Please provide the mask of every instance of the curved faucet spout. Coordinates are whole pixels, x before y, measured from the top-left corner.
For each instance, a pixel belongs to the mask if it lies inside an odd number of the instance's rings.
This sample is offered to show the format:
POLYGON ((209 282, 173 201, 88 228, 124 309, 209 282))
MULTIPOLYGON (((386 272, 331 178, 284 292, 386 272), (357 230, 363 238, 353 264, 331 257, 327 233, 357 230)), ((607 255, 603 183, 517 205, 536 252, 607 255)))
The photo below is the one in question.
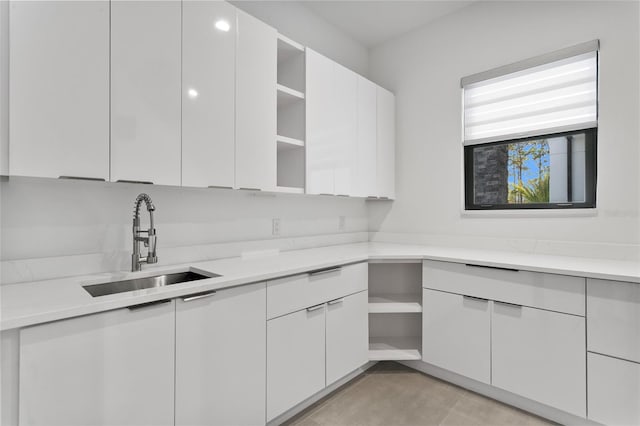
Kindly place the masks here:
POLYGON ((142 193, 136 197, 134 206, 133 225, 133 243, 132 266, 132 271, 141 271, 141 263, 157 263, 156 246, 156 230, 154 224, 154 215, 155 207, 149 195, 142 193), (150 226, 148 230, 140 230, 140 208, 144 201, 150 217, 150 226), (147 257, 142 258, 140 254, 140 242, 144 243, 145 247, 149 247, 147 257), (146 237, 141 236, 142 233, 147 233, 146 237))

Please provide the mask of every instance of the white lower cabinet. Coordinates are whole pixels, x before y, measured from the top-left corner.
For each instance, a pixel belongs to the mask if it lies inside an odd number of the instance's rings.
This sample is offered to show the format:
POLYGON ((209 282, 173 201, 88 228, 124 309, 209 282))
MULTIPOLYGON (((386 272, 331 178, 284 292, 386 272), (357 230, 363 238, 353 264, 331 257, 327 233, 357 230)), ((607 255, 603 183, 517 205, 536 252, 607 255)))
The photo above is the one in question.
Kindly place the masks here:
POLYGON ((491 380, 491 313, 488 300, 433 290, 423 289, 423 322, 422 357, 423 361, 481 382, 489 384, 491 380))
POLYGON ((122 309, 25 328, 20 331, 20 368, 19 417, 20 425, 79 425, 174 425, 174 301, 136 308, 122 309))
POLYGON ((176 312, 175 425, 186 425, 257 425, 265 423, 266 337, 266 290, 264 283, 183 297, 176 302, 176 312))
POLYGON ((358 293, 328 302, 326 317, 326 385, 329 385, 368 362, 368 291, 363 291, 358 293))
POLYGON ((587 296, 588 350, 594 352, 612 356, 640 363, 640 286, 636 283, 587 279, 587 296))
POLYGON ((589 419, 608 425, 640 425, 640 364, 597 354, 588 353, 587 359, 588 371, 588 415, 589 419))
POLYGON ((578 316, 502 303, 494 302, 492 317, 492 385, 581 417, 586 417, 586 364, 585 319, 578 316))
POLYGON ((267 421, 271 420, 324 388, 325 384, 325 303, 275 318, 267 321, 267 421))

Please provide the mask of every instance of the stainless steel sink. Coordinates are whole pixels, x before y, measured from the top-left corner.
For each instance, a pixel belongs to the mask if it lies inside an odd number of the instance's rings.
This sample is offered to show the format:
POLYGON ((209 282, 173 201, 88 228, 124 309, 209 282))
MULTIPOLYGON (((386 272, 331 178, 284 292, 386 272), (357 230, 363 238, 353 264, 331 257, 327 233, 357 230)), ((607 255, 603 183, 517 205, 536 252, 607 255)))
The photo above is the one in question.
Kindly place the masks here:
POLYGON ((141 278, 90 285, 83 286, 84 289, 94 297, 96 297, 124 292, 157 287, 161 287, 215 277, 219 277, 220 275, 211 273, 206 275, 190 271, 184 272, 166 274, 141 278))

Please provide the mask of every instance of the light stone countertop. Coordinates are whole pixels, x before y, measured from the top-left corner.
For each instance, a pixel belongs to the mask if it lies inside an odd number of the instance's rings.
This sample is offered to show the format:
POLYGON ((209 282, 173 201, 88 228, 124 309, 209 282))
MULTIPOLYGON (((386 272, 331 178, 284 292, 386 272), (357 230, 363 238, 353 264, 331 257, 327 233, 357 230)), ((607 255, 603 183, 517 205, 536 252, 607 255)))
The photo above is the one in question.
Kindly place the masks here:
POLYGON ((328 267, 371 260, 418 260, 426 259, 500 267, 556 274, 640 283, 640 262, 560 256, 538 255, 512 252, 384 243, 359 243, 283 252, 278 254, 246 258, 239 257, 158 267, 147 267, 141 272, 121 272, 69 277, 43 281, 11 284, 0 286, 0 330, 7 330, 52 321, 126 307, 133 305, 246 284, 260 282, 328 267), (183 271, 188 270, 214 273, 222 276, 180 284, 121 293, 94 298, 81 287, 85 285, 183 271))

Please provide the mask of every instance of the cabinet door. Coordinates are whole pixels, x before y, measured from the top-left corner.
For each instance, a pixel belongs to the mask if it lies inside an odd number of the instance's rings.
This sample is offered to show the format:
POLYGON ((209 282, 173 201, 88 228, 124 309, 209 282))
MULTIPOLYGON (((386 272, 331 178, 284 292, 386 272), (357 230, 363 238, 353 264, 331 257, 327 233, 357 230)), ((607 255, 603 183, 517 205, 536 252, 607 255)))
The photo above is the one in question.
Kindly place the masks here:
POLYGON ((174 425, 174 302, 168 302, 134 309, 123 309, 25 328, 20 333, 20 376, 19 417, 21 425, 79 425, 174 425))
POLYGON ((355 174, 356 187, 354 191, 355 195, 364 197, 377 195, 377 183, 376 179, 377 167, 377 86, 368 80, 359 76, 358 79, 358 105, 357 110, 358 114, 357 127, 357 154, 355 174))
POLYGON ((640 285, 632 283, 587 279, 587 314, 588 350, 633 361, 640 362, 640 285))
POLYGON ((181 2, 173 0, 163 1, 115 1, 111 3, 111 181, 126 180, 151 182, 164 185, 180 185, 181 130, 181 2))
POLYGON ((336 147, 337 141, 334 120, 333 91, 334 91, 333 76, 334 62, 308 48, 306 48, 306 55, 306 193, 313 194, 334 194, 334 164, 336 160, 336 147))
POLYGON ((368 292, 364 291, 332 301, 327 302, 326 333, 326 384, 329 385, 368 362, 368 292))
POLYGON ((228 3, 214 0, 204 1, 185 1, 183 5, 182 20, 183 24, 182 51, 182 185, 204 187, 211 186, 234 187, 235 170, 235 52, 237 32, 236 17, 236 9, 228 3))
POLYGON ((395 98, 394 94, 378 86, 377 91, 377 176, 378 196, 393 199, 395 196, 395 98))
POLYGON ((319 305, 267 321, 267 421, 271 420, 324 388, 325 384, 325 305, 319 305))
POLYGON ((357 143, 358 97, 358 77, 356 73, 334 62, 334 82, 333 101, 331 106, 334 116, 333 126, 336 130, 334 146, 336 150, 334 158, 334 191, 336 195, 354 195, 356 186, 357 143))
POLYGON ((276 142, 277 122, 277 31, 253 17, 238 10, 237 68, 236 73, 236 184, 237 188, 256 189, 271 191, 276 188, 277 146, 276 142))
POLYGON ((423 298, 422 357, 423 361, 490 385, 491 377, 491 314, 488 300, 431 290, 423 289, 423 298))
POLYGON ((0 2, 0 53, 0 83, 0 176, 5 176, 9 175, 9 82, 9 2, 0 2))
POLYGON ((46 177, 72 176, 105 179, 109 178, 109 1, 73 2, 56 1, 28 2, 10 2, 10 91, 12 95, 9 100, 10 137, 9 164, 11 175, 46 177))
POLYGON ((265 283, 228 289, 206 294, 178 299, 176 308, 176 425, 256 425, 265 423, 266 339, 266 296, 265 283))
POLYGON ((586 417, 586 368, 585 319, 578 316, 494 302, 492 317, 492 385, 581 417, 586 417))
POLYGON ((608 425, 640 425, 640 364, 588 352, 587 358, 588 368, 588 418, 597 422, 608 425))

